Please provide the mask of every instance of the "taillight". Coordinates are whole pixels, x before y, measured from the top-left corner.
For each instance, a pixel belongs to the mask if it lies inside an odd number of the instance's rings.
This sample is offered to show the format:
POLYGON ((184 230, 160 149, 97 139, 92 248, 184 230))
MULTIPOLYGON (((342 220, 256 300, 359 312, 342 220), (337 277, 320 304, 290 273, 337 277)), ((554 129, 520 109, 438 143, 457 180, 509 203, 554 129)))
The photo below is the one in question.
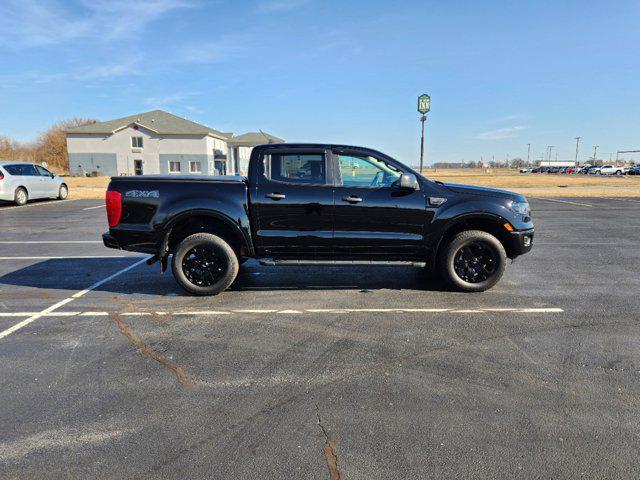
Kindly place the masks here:
POLYGON ((122 198, 121 193, 113 190, 106 190, 106 208, 109 227, 115 227, 120 221, 122 210, 122 198))
POLYGON ((4 175, 0 170, 0 180, 3 180, 4 179, 4 175))

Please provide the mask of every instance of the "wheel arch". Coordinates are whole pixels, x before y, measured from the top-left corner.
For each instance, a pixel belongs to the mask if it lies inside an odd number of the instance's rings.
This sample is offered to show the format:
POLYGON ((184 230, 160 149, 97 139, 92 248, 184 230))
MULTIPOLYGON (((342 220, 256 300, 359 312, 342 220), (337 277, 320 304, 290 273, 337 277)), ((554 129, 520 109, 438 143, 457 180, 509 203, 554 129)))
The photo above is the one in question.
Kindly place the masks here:
POLYGON ((160 257, 173 252, 178 244, 187 237, 193 234, 202 232, 215 234, 225 240, 234 250, 238 257, 247 257, 253 255, 253 248, 243 234, 239 226, 226 216, 218 212, 209 210, 193 210, 184 212, 170 220, 164 230, 164 236, 160 251, 160 257))
POLYGON ((482 212, 461 215, 450 220, 444 228, 435 249, 433 249, 432 256, 432 262, 436 261, 441 250, 451 238, 462 231, 473 230, 478 230, 486 232, 496 237, 504 247, 508 257, 513 259, 512 244, 509 233, 503 225, 510 222, 498 215, 490 213, 482 212))

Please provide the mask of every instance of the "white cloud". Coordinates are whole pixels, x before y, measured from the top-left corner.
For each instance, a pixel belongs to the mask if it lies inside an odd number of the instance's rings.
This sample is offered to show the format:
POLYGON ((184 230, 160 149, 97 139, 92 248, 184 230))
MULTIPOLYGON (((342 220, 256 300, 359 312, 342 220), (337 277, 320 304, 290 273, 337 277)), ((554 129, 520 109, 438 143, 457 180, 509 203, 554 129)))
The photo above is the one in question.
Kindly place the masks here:
POLYGON ((149 106, 158 107, 179 103, 183 101, 194 97, 201 94, 198 92, 176 92, 168 95, 157 97, 150 97, 146 99, 146 102, 149 106))
POLYGON ((173 56, 173 60, 178 63, 191 63, 198 64, 217 63, 250 51, 256 44, 256 37, 248 34, 232 34, 221 36, 218 40, 206 43, 188 44, 182 45, 173 56))
POLYGON ((39 46, 57 44, 80 38, 93 38, 100 41, 108 41, 130 37, 140 32, 150 23, 175 10, 192 6, 184 0, 137 0, 133 2, 121 0, 83 0, 72 8, 64 6, 59 0, 3 0, 0 4, 0 46, 39 46))
POLYGON ((283 12, 293 10, 299 8, 303 6, 309 2, 309 0, 263 0, 258 3, 255 10, 259 13, 268 13, 283 12))
POLYGON ((139 68, 142 58, 140 55, 136 55, 127 59, 125 61, 107 64, 102 64, 92 67, 86 68, 78 72, 77 76, 87 80, 108 79, 116 77, 141 75, 141 72, 139 68))
POLYGON ((63 71, 45 73, 29 71, 18 77, 23 81, 33 82, 37 84, 46 84, 58 82, 75 82, 80 81, 84 82, 94 80, 107 80, 118 77, 143 75, 143 71, 139 67, 143 59, 142 55, 133 55, 122 61, 110 63, 101 63, 97 65, 63 71))
POLYGON ((499 117, 498 122, 509 122, 517 120, 524 120, 528 118, 528 116, 524 114, 511 114, 513 115, 508 115, 500 118, 499 117))
POLYGON ((515 137, 521 131, 526 129, 528 127, 520 125, 515 126, 496 129, 480 133, 477 136, 478 139, 487 140, 497 140, 515 137))

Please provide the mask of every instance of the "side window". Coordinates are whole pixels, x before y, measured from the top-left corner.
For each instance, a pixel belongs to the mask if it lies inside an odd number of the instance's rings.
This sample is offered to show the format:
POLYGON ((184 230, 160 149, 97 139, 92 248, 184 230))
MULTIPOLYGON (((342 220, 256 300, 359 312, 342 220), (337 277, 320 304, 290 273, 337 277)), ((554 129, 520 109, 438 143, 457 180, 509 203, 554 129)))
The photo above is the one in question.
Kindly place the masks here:
POLYGON ((46 169, 45 168, 38 165, 35 165, 38 175, 45 177, 51 177, 51 173, 46 169))
POLYGON ((132 135, 131 140, 131 144, 132 148, 143 148, 143 137, 133 137, 132 135))
POLYGON ((269 179, 274 181, 301 184, 326 184, 326 176, 325 159, 324 154, 305 153, 301 154, 283 153, 273 153, 264 156, 264 176, 269 179))
POLYGON ((373 157, 365 155, 339 154, 339 170, 342 183, 345 186, 361 187, 380 188, 391 187, 400 177, 402 173, 393 166, 373 157))
POLYGON ((23 164, 18 164, 14 165, 6 166, 5 168, 11 175, 22 176, 35 176, 40 175, 36 171, 33 165, 23 164))

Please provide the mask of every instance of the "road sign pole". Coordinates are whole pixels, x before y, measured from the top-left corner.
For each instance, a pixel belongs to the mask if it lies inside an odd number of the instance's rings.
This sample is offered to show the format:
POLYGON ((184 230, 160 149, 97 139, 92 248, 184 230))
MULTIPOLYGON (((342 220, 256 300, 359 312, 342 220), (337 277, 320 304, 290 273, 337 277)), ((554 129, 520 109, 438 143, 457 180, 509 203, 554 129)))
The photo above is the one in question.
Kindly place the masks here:
POLYGON ((424 132, 426 119, 426 115, 422 115, 421 120, 422 127, 421 140, 420 161, 420 173, 421 175, 423 170, 424 148, 424 132))
POLYGON ((430 96, 426 94, 423 94, 418 97, 418 111, 421 115, 421 135, 420 158, 420 174, 422 174, 424 163, 424 131, 426 119, 426 115, 430 110, 430 96))

